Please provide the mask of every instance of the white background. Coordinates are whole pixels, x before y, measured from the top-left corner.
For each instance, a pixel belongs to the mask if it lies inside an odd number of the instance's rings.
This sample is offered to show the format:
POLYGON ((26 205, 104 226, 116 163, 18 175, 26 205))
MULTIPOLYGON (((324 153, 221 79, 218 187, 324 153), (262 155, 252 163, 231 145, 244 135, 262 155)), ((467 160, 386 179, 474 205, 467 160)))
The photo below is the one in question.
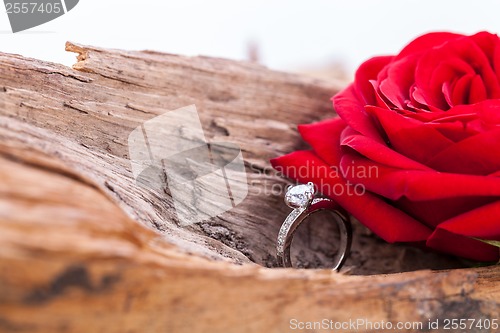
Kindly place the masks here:
POLYGON ((237 59, 246 59, 248 42, 254 41, 259 45, 262 63, 272 68, 286 70, 337 60, 344 62, 350 73, 364 60, 374 55, 395 53, 414 37, 429 31, 446 30, 470 34, 482 30, 488 30, 495 33, 500 31, 500 0, 469 1, 451 0, 360 0, 356 1, 312 0, 305 1, 277 0, 211 0, 139 0, 135 1, 103 0, 80 0, 79 4, 67 14, 53 21, 20 33, 12 34, 4 6, 0 11, 0 51, 18 54, 61 63, 69 66, 74 63, 74 55, 64 51, 64 43, 68 40, 84 44, 133 50, 148 49, 190 55, 202 54, 237 59))

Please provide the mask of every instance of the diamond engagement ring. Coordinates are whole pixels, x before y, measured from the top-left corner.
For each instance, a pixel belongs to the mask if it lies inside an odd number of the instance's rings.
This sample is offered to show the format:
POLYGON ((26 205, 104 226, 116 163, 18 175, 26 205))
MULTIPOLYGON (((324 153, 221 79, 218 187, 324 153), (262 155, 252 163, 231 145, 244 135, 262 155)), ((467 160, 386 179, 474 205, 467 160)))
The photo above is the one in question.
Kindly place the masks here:
POLYGON ((285 196, 285 203, 293 210, 287 217, 282 225, 278 235, 277 244, 277 254, 278 262, 281 266, 288 267, 292 267, 290 252, 290 248, 294 233, 301 223, 314 213, 321 211, 325 211, 329 212, 334 221, 337 223, 340 233, 340 245, 334 261, 336 263, 333 269, 339 271, 347 258, 352 242, 352 230, 349 218, 338 210, 338 206, 330 199, 316 196, 315 191, 314 184, 310 182, 307 184, 302 184, 289 187, 285 196))

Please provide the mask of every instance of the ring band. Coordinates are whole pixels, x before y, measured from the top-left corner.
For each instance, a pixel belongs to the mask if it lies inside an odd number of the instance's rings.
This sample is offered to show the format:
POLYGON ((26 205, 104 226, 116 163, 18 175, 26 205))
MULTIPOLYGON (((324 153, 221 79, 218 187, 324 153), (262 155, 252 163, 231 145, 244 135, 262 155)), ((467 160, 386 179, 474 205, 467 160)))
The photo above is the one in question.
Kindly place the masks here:
POLYGON ((335 264, 333 270, 339 271, 342 266, 345 262, 349 253, 352 241, 352 228, 349 218, 344 214, 338 210, 338 205, 333 201, 327 198, 321 197, 315 197, 314 183, 305 184, 290 186, 285 196, 285 203, 293 210, 286 218, 280 229, 277 240, 277 257, 279 265, 285 267, 292 267, 290 253, 290 249, 294 234, 299 225, 311 215, 320 211, 328 211, 339 228, 340 236, 340 246, 335 258, 335 264))

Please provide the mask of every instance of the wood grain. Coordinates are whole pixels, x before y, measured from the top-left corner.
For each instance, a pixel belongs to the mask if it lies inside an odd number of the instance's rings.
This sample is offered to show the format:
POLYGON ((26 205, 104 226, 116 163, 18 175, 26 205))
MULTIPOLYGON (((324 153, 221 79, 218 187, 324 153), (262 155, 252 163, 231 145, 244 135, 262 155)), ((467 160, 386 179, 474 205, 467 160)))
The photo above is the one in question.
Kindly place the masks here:
MULTIPOLYGON (((14 55, 0 54, 0 332, 287 332, 291 318, 303 321, 356 319, 427 322, 429 318, 499 318, 500 270, 498 266, 463 270, 423 271, 389 275, 350 276, 323 270, 293 270, 264 268, 275 266, 274 245, 279 225, 288 212, 279 195, 269 190, 277 184, 285 186, 288 182, 269 170, 269 158, 303 147, 295 125, 333 116, 329 98, 341 88, 335 81, 323 81, 272 71, 258 65, 205 57, 186 57, 146 51, 134 52, 101 49, 68 43, 67 49, 80 55, 74 69, 14 55), (126 137, 138 125, 165 112, 192 104, 197 106, 207 138, 212 141, 235 142, 242 148, 248 173, 249 194, 245 201, 232 210, 207 222, 188 227, 178 226, 170 195, 140 188, 132 177, 126 137)), ((464 264, 456 260, 404 246, 386 245, 360 225, 356 225, 354 252, 348 264, 353 274, 371 274, 424 268, 457 267, 464 264)), ((299 238, 297 259, 317 265, 329 265, 329 259, 306 249, 309 244, 299 238)), ((328 246, 329 239, 318 237, 316 248, 328 246)), ((311 238, 312 230, 306 230, 301 239, 311 238)))

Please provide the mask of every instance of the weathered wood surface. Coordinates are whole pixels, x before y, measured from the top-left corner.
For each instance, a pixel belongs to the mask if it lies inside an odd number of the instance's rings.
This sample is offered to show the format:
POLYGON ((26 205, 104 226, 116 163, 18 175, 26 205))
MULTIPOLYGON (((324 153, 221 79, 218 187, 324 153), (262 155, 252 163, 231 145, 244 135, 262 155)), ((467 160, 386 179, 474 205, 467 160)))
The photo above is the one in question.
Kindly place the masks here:
MULTIPOLYGON (((290 320, 346 320, 359 318, 399 321, 455 317, 462 318, 499 318, 500 267, 432 272, 424 271, 391 275, 365 276, 347 276, 319 270, 312 271, 263 268, 275 266, 274 251, 275 238, 280 224, 287 212, 279 196, 262 190, 284 182, 268 170, 268 159, 301 147, 295 124, 314 121, 332 115, 329 97, 340 88, 337 84, 268 70, 257 65, 203 57, 192 58, 148 52, 114 51, 68 44, 67 49, 80 54, 74 69, 12 55, 0 54, 0 332, 287 332, 290 320), (132 178, 126 138, 137 125, 158 115, 191 104, 197 105, 207 137, 211 140, 236 142, 241 146, 247 166, 250 191, 248 198, 234 209, 208 222, 185 228, 176 225, 170 197, 141 189, 132 178)), ((356 225, 356 241, 349 265, 353 273, 364 274, 437 267, 457 267, 460 262, 407 247, 384 244, 361 226, 356 225)), ((299 258, 314 264, 328 264, 328 256, 318 257, 311 251, 299 258)), ((316 237, 317 252, 321 253, 329 238, 316 237)), ((314 231, 308 230, 302 238, 308 239, 314 231)), ((308 242, 298 242, 297 246, 306 248, 308 242)))

